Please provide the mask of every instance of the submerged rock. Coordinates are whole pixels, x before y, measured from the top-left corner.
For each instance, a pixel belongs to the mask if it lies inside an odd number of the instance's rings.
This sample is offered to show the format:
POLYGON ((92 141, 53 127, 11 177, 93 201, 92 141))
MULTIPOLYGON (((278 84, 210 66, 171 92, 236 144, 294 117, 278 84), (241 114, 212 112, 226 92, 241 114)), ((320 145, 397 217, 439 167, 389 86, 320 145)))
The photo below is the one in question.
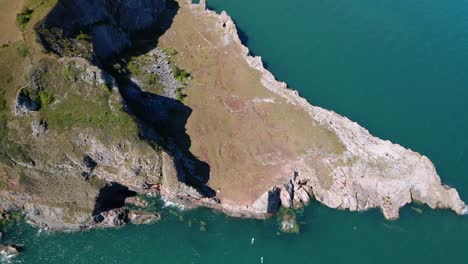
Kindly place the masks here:
POLYGON ((297 234, 300 233, 300 226, 297 220, 297 213, 294 211, 290 209, 283 209, 279 212, 278 216, 279 228, 281 232, 288 233, 293 233, 297 234))

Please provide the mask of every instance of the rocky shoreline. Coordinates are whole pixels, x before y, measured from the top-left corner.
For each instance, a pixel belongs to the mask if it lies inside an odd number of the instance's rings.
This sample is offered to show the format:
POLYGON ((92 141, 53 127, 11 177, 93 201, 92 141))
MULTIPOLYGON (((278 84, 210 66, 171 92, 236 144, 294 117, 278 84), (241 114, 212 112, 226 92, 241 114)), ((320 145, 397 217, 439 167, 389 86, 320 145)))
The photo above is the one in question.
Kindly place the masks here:
POLYGON ((290 104, 297 105, 309 113, 311 118, 335 133, 346 147, 346 151, 343 155, 341 165, 333 168, 333 183, 330 189, 325 189, 318 184, 312 168, 299 160, 294 164, 290 164, 289 169, 291 177, 285 180, 285 185, 272 186, 250 206, 226 203, 207 198, 197 198, 168 190, 162 194, 176 201, 175 196, 201 206, 207 206, 233 216, 242 217, 264 218, 269 216, 276 211, 280 204, 284 207, 294 207, 306 205, 314 198, 329 207, 354 211, 363 211, 373 208, 380 208, 386 218, 390 220, 398 218, 400 208, 409 203, 416 202, 427 204, 431 208, 450 209, 460 215, 468 214, 468 207, 460 198, 455 189, 442 184, 433 164, 428 158, 410 150, 373 136, 365 129, 347 118, 325 109, 311 105, 294 90, 289 89, 284 82, 278 82, 272 74, 264 68, 260 57, 250 57, 248 48, 242 44, 233 21, 224 11, 220 14, 206 9, 206 2, 202 0, 199 4, 192 4, 191 8, 203 16, 213 17, 218 20, 219 28, 224 30, 224 40, 226 45, 237 45, 241 47, 245 59, 251 67, 261 72, 261 81, 265 88, 286 99, 290 104))

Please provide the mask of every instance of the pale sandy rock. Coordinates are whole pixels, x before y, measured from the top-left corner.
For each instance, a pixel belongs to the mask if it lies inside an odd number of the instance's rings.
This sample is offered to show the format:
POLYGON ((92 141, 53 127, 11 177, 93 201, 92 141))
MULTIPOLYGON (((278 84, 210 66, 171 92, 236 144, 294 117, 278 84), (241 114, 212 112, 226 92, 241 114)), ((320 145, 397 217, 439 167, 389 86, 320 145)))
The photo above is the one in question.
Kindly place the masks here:
POLYGON ((26 220, 31 224, 38 226, 51 230, 64 230, 75 231, 80 230, 89 225, 93 223, 91 212, 82 211, 78 210, 74 210, 74 211, 70 208, 55 207, 30 203, 24 204, 24 210, 26 213, 26 220))
POLYGON ((132 197, 127 197, 125 200, 125 204, 128 204, 143 208, 148 206, 148 202, 136 196, 132 197))
POLYGON ((139 225, 142 224, 147 224, 152 223, 160 219, 161 218, 159 214, 155 213, 146 212, 140 211, 130 211, 128 214, 128 219, 129 219, 131 223, 139 225))
POLYGON ((19 254, 21 250, 21 247, 15 245, 7 244, 0 244, 0 255, 7 259, 13 258, 19 254))
POLYGON ((273 187, 270 189, 261 196, 252 204, 252 208, 256 211, 260 213, 275 213, 278 209, 280 205, 280 189, 276 187, 273 187))

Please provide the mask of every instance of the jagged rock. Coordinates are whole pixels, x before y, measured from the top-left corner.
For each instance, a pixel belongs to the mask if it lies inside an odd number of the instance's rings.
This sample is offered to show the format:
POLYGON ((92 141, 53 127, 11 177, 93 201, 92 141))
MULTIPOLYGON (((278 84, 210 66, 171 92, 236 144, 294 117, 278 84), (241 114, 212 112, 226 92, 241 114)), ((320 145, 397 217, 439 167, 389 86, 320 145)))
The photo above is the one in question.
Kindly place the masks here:
POLYGON ((278 210, 280 203, 280 189, 277 187, 273 187, 261 196, 252 204, 252 208, 260 213, 274 213, 278 210))
POLYGON ((22 249, 20 246, 9 244, 0 244, 0 255, 1 255, 5 258, 10 258, 14 257, 18 255, 22 249))
POLYGON ((286 208, 298 207, 309 204, 310 200, 313 196, 313 189, 311 186, 307 185, 308 181, 307 179, 300 179, 296 177, 290 180, 280 188, 280 195, 281 205, 286 208))
POLYGON ((27 222, 33 225, 52 230, 69 230, 73 231, 80 230, 89 226, 92 224, 92 216, 90 212, 73 210, 69 208, 54 207, 50 206, 36 204, 30 203, 24 204, 24 211, 26 214, 26 218, 27 222))
POLYGON ((44 120, 36 120, 31 123, 32 135, 36 137, 39 137, 43 135, 47 131, 48 127, 47 122, 44 120))
POLYGON ((294 205, 299 205, 297 206, 306 205, 310 203, 310 201, 311 197, 310 197, 308 192, 302 187, 300 187, 295 193, 294 201, 294 205))
POLYGON ((156 213, 145 212, 141 211, 130 211, 128 214, 128 219, 129 219, 131 223, 139 225, 140 224, 147 224, 151 223, 160 219, 160 215, 156 213))
POLYGON ((286 208, 289 208, 293 206, 292 201, 291 194, 286 187, 286 185, 280 189, 280 197, 281 205, 286 208))
MULTIPOLYGON (((161 85, 161 91, 157 92, 162 96, 171 98, 176 99, 176 92, 178 88, 183 88, 184 85, 175 78, 173 73, 171 64, 169 63, 170 57, 163 51, 159 48, 155 48, 149 52, 144 57, 145 63, 139 65, 141 71, 143 71, 148 75, 154 74, 158 76, 158 81, 161 85)), ((135 77, 135 81, 139 83, 142 81, 135 77)))
POLYGON ((97 164, 89 155, 85 155, 83 159, 83 163, 86 168, 91 171, 95 169, 94 168, 98 165, 97 164))
POLYGON ((147 202, 136 196, 132 197, 129 197, 125 199, 125 204, 128 204, 143 208, 148 206, 148 202, 147 202))
POLYGON ((114 209, 107 211, 102 212, 97 215, 94 216, 94 220, 96 224, 96 226, 103 227, 116 227, 121 226, 126 224, 128 220, 127 210, 123 208, 116 208, 118 209, 114 209))
POLYGON ((15 105, 15 115, 19 116, 28 114, 31 112, 35 112, 39 110, 40 109, 40 105, 30 97, 24 89, 22 89, 18 92, 15 105))

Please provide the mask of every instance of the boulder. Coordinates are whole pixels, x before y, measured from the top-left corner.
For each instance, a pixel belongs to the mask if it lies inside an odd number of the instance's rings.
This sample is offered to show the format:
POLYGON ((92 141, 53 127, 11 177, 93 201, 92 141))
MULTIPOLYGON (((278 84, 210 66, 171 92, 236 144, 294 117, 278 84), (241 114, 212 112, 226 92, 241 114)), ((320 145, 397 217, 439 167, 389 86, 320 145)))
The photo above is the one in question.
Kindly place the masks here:
POLYGON ((286 208, 288 208, 292 207, 292 201, 291 196, 287 189, 288 188, 283 187, 280 191, 280 197, 281 205, 286 208))
POLYGON ((10 258, 14 257, 18 255, 22 249, 20 246, 9 244, 0 244, 0 255, 4 257, 5 258, 10 258))
POLYGON ((133 205, 139 207, 143 208, 148 206, 148 202, 136 196, 132 196, 134 197, 127 197, 125 200, 125 204, 133 205))
POLYGON ((297 206, 306 205, 310 203, 310 200, 311 198, 306 190, 302 187, 299 187, 295 193, 294 202, 295 207, 297 204, 297 206))
POLYGON ((116 208, 118 209, 114 209, 107 211, 102 212, 97 215, 94 216, 94 219, 96 226, 101 227, 116 227, 121 226, 126 224, 128 220, 127 211, 126 209, 122 208, 116 208))
POLYGON ((44 120, 34 120, 31 124, 32 135, 35 137, 39 137, 43 135, 47 131, 48 127, 47 122, 44 120))
POLYGON ((261 213, 275 213, 278 209, 280 205, 280 190, 277 186, 273 187, 258 198, 252 205, 253 209, 261 213))
POLYGON ((142 224, 148 224, 156 221, 160 219, 161 218, 159 214, 157 213, 146 212, 140 211, 130 211, 128 214, 128 219, 129 219, 131 223, 139 225, 142 224))

